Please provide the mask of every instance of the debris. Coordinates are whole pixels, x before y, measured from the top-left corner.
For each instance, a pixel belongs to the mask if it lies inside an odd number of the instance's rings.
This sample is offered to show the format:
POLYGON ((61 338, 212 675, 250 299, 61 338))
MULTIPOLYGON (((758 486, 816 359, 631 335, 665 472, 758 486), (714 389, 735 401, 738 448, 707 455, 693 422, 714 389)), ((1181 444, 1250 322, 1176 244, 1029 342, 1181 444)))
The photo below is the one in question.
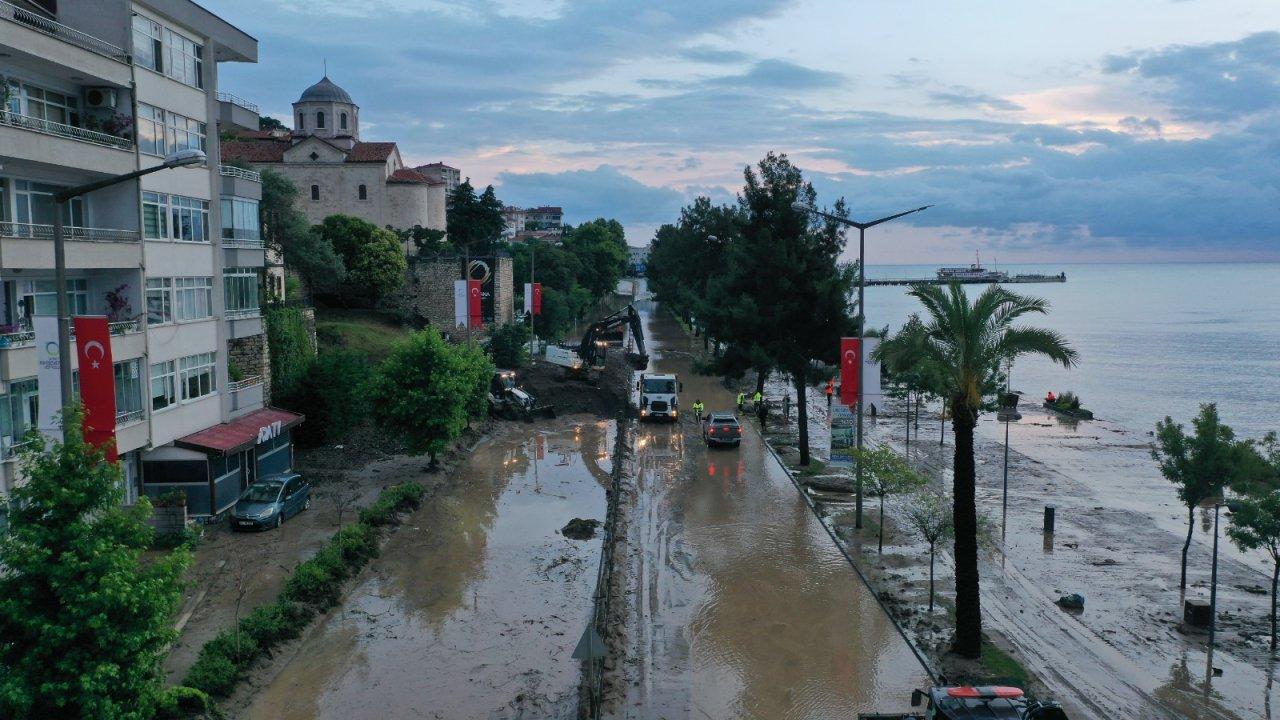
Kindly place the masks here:
POLYGON ((600 525, 600 521, 593 519, 588 519, 574 518, 561 530, 561 534, 567 538, 581 540, 590 539, 594 537, 596 529, 600 525))
POLYGON ((1062 596, 1054 603, 1063 609, 1068 610, 1084 610, 1085 600, 1084 596, 1078 593, 1067 594, 1062 596))

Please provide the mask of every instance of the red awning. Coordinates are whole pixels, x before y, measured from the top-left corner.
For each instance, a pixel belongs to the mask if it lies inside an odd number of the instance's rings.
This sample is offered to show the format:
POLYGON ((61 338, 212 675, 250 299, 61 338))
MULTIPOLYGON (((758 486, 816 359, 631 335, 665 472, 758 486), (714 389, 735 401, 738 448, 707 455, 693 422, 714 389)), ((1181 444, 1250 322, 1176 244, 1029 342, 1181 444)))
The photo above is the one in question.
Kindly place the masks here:
POLYGON ((219 424, 176 440, 174 445, 213 454, 226 455, 251 448, 260 442, 259 438, 275 437, 278 433, 296 426, 304 420, 304 416, 275 408, 266 408, 253 412, 227 423, 219 424))

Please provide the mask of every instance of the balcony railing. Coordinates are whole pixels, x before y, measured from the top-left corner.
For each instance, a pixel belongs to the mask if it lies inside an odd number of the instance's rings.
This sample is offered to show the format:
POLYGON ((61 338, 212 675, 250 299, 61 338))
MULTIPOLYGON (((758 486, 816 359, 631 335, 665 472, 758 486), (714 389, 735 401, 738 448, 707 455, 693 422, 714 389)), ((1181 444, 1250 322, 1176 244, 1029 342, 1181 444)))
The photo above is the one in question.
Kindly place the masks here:
POLYGON ((224 102, 228 102, 250 111, 256 114, 260 112, 258 105, 231 93, 219 91, 217 94, 217 100, 224 102))
POLYGON ((29 440, 14 443, 12 438, 5 436, 0 439, 0 461, 6 461, 11 460, 18 456, 23 450, 34 445, 33 441, 29 440))
MULTIPOLYGON (((63 226, 64 240, 71 241, 94 242, 135 243, 140 242, 140 235, 137 231, 118 229, 69 226, 63 226)), ((52 240, 54 235, 54 225, 9 222, 0 222, 0 237, 52 240)))
POLYGON ((8 110, 0 110, 0 125, 7 125, 45 134, 52 135, 117 149, 133 150, 133 141, 130 139, 74 126, 19 114, 8 110))
POLYGON ((256 375, 243 378, 237 381, 230 381, 228 384, 228 390, 231 392, 237 392, 262 385, 264 383, 262 376, 256 375))
POLYGON ((261 175, 259 172, 228 165, 219 165, 219 172, 221 176, 233 177, 254 182, 261 182, 261 175))
POLYGON ((0 0, 0 19, 8 20, 96 53, 121 62, 127 62, 129 57, 123 49, 93 36, 57 22, 31 11, 0 0))
POLYGON ((226 309, 224 312, 224 317, 229 320, 243 319, 261 317, 261 308, 242 308, 240 309, 226 309))
POLYGON ((145 418, 145 409, 139 409, 128 411, 117 411, 115 425, 118 428, 131 423, 140 421, 145 418))
MULTIPOLYGON (((35 337, 33 330, 17 330, 0 334, 0 349, 29 347, 34 345, 35 337)), ((109 323, 109 332, 111 336, 120 336, 141 331, 141 325, 137 319, 109 323)), ((73 325, 70 335, 71 339, 75 339, 75 331, 73 325)))

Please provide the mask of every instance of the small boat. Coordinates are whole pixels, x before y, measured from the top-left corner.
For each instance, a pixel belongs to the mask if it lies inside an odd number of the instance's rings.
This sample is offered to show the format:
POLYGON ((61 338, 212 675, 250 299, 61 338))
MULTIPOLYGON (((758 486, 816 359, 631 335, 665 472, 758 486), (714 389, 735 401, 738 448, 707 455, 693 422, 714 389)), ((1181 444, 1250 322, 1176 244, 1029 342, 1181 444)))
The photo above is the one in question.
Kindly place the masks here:
POLYGON ((1042 406, 1046 409, 1064 416, 1079 420, 1090 420, 1095 419, 1092 412, 1080 406, 1079 399, 1072 393, 1068 391, 1053 400, 1044 399, 1042 406))
POLYGON ((997 283, 1009 281, 1008 273, 988 269, 981 266, 979 257, 975 251, 975 262, 967 267, 941 267, 936 271, 937 279, 942 282, 979 283, 997 283))

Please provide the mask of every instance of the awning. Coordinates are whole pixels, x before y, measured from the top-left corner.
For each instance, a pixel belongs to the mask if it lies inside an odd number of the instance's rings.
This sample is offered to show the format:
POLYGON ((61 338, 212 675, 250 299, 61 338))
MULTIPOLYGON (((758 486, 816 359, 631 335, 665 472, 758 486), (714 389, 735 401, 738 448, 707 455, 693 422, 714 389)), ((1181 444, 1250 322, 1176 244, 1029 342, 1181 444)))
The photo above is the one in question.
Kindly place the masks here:
POLYGON ((265 408, 253 412, 227 423, 219 424, 176 440, 174 445, 213 454, 227 455, 249 449, 261 442, 276 437, 280 433, 302 423, 305 416, 274 408, 265 408))

